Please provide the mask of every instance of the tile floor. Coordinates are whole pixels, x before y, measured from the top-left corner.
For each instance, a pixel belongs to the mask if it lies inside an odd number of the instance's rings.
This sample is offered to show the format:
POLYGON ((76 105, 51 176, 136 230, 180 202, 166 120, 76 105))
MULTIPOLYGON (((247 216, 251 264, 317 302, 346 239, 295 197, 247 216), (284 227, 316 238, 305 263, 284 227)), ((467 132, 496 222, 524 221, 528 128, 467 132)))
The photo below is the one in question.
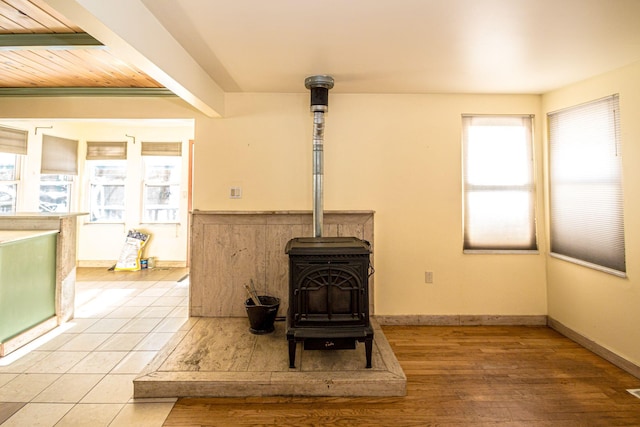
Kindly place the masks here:
POLYGON ((0 423, 3 427, 16 426, 162 426, 177 399, 133 399, 133 380, 188 319, 188 287, 187 270, 179 268, 146 270, 137 272, 110 272, 103 268, 79 268, 77 275, 75 319, 0 360, 0 423))

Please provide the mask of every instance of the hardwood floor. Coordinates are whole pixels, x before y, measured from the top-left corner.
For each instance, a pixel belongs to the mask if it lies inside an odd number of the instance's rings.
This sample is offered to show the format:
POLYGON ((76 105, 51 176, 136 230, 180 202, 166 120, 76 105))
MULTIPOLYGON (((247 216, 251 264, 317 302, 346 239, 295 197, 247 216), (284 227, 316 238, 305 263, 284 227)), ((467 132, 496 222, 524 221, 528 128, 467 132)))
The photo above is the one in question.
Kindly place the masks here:
POLYGON ((640 426, 640 400, 625 390, 640 388, 639 380, 550 329, 545 327, 516 327, 486 326, 453 327, 431 326, 387 326, 383 330, 407 376, 407 396, 399 398, 312 398, 290 397, 256 398, 182 398, 176 403, 164 425, 168 427, 187 426, 420 426, 640 426))

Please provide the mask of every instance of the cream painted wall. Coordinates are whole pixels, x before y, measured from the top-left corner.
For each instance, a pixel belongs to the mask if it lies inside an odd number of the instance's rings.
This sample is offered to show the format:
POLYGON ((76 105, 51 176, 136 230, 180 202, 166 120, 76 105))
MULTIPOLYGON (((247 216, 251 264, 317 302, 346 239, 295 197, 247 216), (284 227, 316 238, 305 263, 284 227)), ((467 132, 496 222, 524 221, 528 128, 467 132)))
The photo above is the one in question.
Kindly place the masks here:
POLYGON ((542 104, 544 114, 552 111, 586 102, 616 93, 620 95, 620 111, 623 166, 625 235, 627 278, 621 278, 553 258, 548 258, 548 315, 557 321, 635 364, 640 366, 640 276, 640 262, 640 167, 640 122, 638 118, 640 111, 640 62, 632 65, 544 95, 542 104))
MULTIPOLYGON (((540 96, 464 95, 351 95, 330 93, 325 137, 325 210, 375 210, 375 314, 388 315, 417 314, 431 315, 456 314, 533 315, 546 314, 544 217, 542 207, 542 191, 538 192, 538 219, 541 255, 462 255, 461 113, 536 114, 536 156, 541 159, 539 123, 540 96), (424 284, 424 271, 434 271, 434 284, 424 284)), ((198 118, 196 125, 194 208, 204 210, 310 210, 312 205, 311 184, 311 141, 312 123, 308 94, 226 94, 226 117, 221 119, 198 118), (230 186, 242 186, 243 199, 229 199, 228 194, 230 186)), ((542 163, 538 161, 537 172, 541 177, 542 163)))

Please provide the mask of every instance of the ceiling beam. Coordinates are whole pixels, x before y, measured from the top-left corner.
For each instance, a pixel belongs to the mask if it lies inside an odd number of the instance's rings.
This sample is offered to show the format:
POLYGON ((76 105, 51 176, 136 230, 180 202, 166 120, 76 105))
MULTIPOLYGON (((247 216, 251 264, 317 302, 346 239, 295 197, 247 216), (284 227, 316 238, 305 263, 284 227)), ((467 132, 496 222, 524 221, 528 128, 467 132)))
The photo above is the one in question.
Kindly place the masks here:
POLYGON ((35 97, 76 96, 89 96, 93 97, 108 96, 113 97, 117 96, 122 97, 176 97, 176 95, 166 88, 118 88, 88 87, 38 87, 34 88, 28 87, 19 87, 17 88, 0 88, 0 97, 18 97, 31 96, 35 97))
POLYGON ((141 70, 207 116, 216 117, 224 115, 224 92, 218 85, 166 30, 140 0, 43 0, 49 5, 108 47, 113 55, 141 70))
POLYGON ((0 50, 6 51, 11 50, 57 49, 92 48, 105 48, 102 43, 87 33, 40 33, 36 34, 0 34, 0 50))

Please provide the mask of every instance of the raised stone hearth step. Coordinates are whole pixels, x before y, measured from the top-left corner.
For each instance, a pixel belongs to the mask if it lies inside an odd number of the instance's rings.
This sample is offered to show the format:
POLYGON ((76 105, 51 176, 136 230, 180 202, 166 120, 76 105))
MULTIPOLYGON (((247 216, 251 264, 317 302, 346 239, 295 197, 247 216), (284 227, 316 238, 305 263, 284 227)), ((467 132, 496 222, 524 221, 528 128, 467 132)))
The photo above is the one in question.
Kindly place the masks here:
POLYGON ((288 350, 284 322, 276 322, 274 333, 263 335, 250 334, 247 318, 190 318, 188 327, 175 336, 134 382, 134 398, 188 397, 310 396, 406 396, 406 377, 378 324, 372 319, 375 336, 371 369, 366 369, 363 362, 364 347, 359 342, 355 350, 305 351, 300 345, 297 351, 298 366, 293 370, 288 367, 288 350))

